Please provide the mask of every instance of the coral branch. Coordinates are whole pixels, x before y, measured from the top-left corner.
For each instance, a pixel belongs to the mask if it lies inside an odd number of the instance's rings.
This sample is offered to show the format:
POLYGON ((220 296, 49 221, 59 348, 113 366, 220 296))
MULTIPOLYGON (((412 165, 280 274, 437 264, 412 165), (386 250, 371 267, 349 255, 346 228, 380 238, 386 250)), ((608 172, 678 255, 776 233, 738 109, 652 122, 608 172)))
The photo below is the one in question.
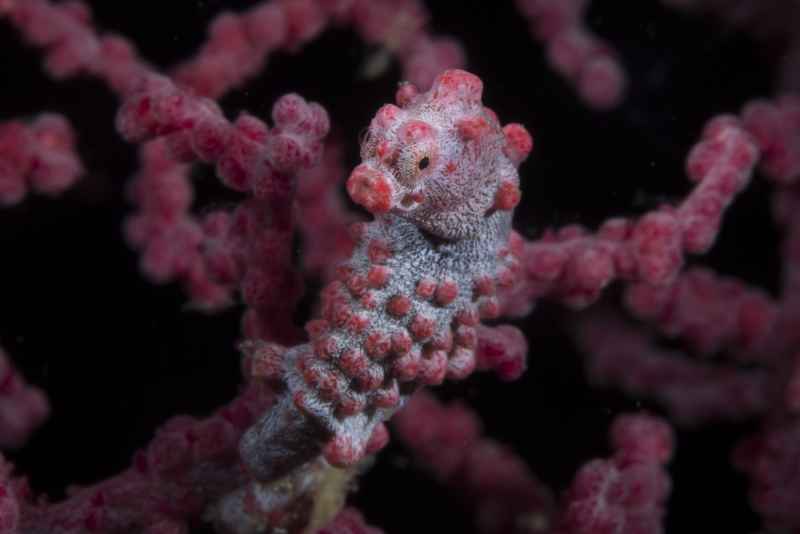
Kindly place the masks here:
POLYGON ((307 103, 298 95, 285 95, 273 107, 274 127, 270 130, 262 121, 244 114, 233 124, 229 123, 212 101, 192 96, 163 78, 151 78, 125 101, 118 117, 118 128, 124 137, 138 141, 166 135, 166 143, 152 144, 145 152, 145 167, 133 197, 142 210, 128 225, 128 236, 135 245, 145 249, 144 269, 158 280, 181 279, 185 281, 194 300, 204 306, 213 308, 229 303, 232 292, 240 287, 250 309, 245 318, 245 331, 249 336, 288 342, 298 339, 291 322, 291 312, 300 293, 300 283, 292 268, 291 241, 293 226, 292 208, 298 172, 315 164, 321 155, 322 140, 329 128, 327 113, 317 103, 307 103), (209 214, 202 223, 189 213, 191 189, 187 182, 186 167, 174 161, 175 156, 183 161, 200 160, 216 165, 218 175, 226 186, 253 196, 231 216, 221 212, 209 214))
POLYGON ((594 460, 583 466, 578 472, 565 498, 557 532, 577 534, 611 533, 624 534, 657 534, 663 532, 662 522, 665 503, 671 489, 671 483, 664 467, 672 456, 673 438, 671 429, 664 421, 651 416, 635 414, 618 416, 611 427, 611 440, 615 453, 609 460, 594 460))
MULTIPOLYGON (((377 0, 344 0, 339 4, 350 4, 347 10, 342 10, 341 18, 350 22, 356 31, 365 42, 380 44, 388 51, 396 55, 403 68, 403 79, 423 89, 428 89, 438 74, 445 69, 462 67, 465 63, 464 52, 460 44, 453 38, 435 35, 428 32, 426 26, 429 15, 423 2, 416 0, 377 0)), ((372 61, 372 65, 367 65, 365 74, 375 76, 386 62, 386 58, 379 55, 372 61)))
POLYGON ((207 40, 194 57, 174 69, 173 77, 178 83, 192 88, 200 95, 216 98, 237 87, 260 71, 266 62, 269 54, 282 48, 295 49, 316 36, 325 29, 330 17, 326 10, 326 3, 309 0, 262 2, 242 13, 225 12, 217 16, 209 27, 207 40))
POLYGON ((360 512, 353 508, 347 508, 341 511, 329 525, 317 531, 317 534, 382 534, 381 530, 377 528, 369 526, 365 523, 360 512))
POLYGON ((236 399, 206 419, 200 420, 184 416, 172 418, 159 430, 151 443, 134 457, 133 465, 121 474, 89 487, 71 489, 66 500, 55 504, 35 499, 23 479, 8 479, 10 466, 4 464, 5 492, 0 492, 0 532, 9 533, 15 532, 61 534, 88 532, 128 532, 134 529, 149 532, 187 532, 180 527, 188 520, 199 516, 208 505, 246 480, 246 475, 240 467, 236 453, 236 444, 242 432, 272 401, 272 393, 259 387, 251 387, 236 399))
POLYGON ((476 360, 476 370, 493 370, 501 380, 508 381, 516 380, 525 372, 527 364, 528 345, 524 335, 515 327, 508 325, 502 325, 495 327, 488 327, 481 324, 476 330, 477 337, 476 360))
POLYGON ((744 126, 757 142, 762 154, 759 168, 766 176, 780 185, 788 185, 800 178, 800 96, 793 94, 784 94, 773 101, 757 100, 745 105, 741 115, 744 126))
POLYGON ((458 403, 444 405, 426 391, 420 391, 413 396, 406 407, 393 419, 393 426, 400 440, 411 452, 415 460, 442 482, 469 500, 480 531, 485 533, 506 532, 549 532, 554 522, 554 500, 548 489, 532 475, 526 465, 507 447, 482 435, 480 420, 465 405, 458 403))
MULTIPOLYGON (((424 4, 416 0, 389 1, 385 0, 279 0, 271 2, 262 2, 242 13, 223 13, 212 22, 207 40, 194 58, 182 64, 175 70, 174 77, 178 82, 192 87, 200 94, 216 98, 238 86, 262 68, 270 53, 282 49, 295 51, 322 32, 331 22, 350 25, 368 43, 380 44, 396 56, 403 66, 405 79, 423 88, 429 87, 436 75, 444 69, 459 67, 464 64, 464 54, 461 47, 454 39, 431 34, 426 27, 428 14, 424 4)), ((386 61, 384 55, 374 60, 368 70, 380 70, 386 61)), ((366 72, 373 76, 377 72, 366 72)))
POLYGON ((800 521, 800 476, 797 452, 800 441, 800 425, 796 418, 779 422, 761 433, 740 444, 734 454, 734 464, 748 475, 751 481, 750 497, 754 507, 763 515, 769 528, 775 530, 796 528, 800 521))
POLYGON ((687 168, 690 179, 697 184, 689 196, 678 206, 664 206, 635 220, 620 218, 608 219, 594 235, 576 224, 556 231, 549 230, 538 240, 525 243, 521 255, 525 276, 521 284, 505 294, 503 301, 504 315, 523 315, 529 311, 535 300, 545 296, 555 298, 574 308, 584 308, 598 299, 603 289, 616 279, 661 286, 672 283, 682 268, 685 254, 699 254, 707 251, 714 242, 725 210, 750 181, 753 169, 761 153, 756 142, 736 118, 723 116, 710 121, 704 130, 702 139, 693 149, 687 160, 687 168))
POLYGON ((657 348, 651 338, 606 310, 588 313, 579 321, 577 339, 588 360, 587 370, 591 381, 598 385, 613 385, 637 396, 648 396, 658 399, 678 422, 694 424, 711 419, 749 417, 764 412, 768 406, 769 396, 768 374, 762 370, 746 370, 728 366, 694 362, 681 353, 657 348))
POLYGON ((89 73, 103 80, 118 93, 126 93, 149 68, 141 62, 131 44, 124 38, 114 35, 97 36, 91 25, 91 14, 87 6, 81 2, 75 1, 53 4, 46 0, 5 0, 0 7, 0 14, 8 17, 28 43, 44 49, 45 58, 44 63, 50 75, 57 79, 62 79, 82 73, 89 73))
POLYGON ((718 276, 709 269, 694 268, 683 272, 670 286, 652 286, 641 283, 628 285, 624 296, 627 309, 637 318, 656 324, 663 334, 687 341, 693 350, 702 354, 712 354, 729 347, 743 353, 753 354, 755 349, 763 348, 773 332, 777 318, 779 307, 764 291, 748 287, 739 280, 718 276))
POLYGON ((45 395, 39 388, 28 385, 14 368, 10 360, 4 351, 0 348, 0 449, 21 447, 25 443, 32 432, 48 417, 50 409, 48 401, 45 395))
POLYGON ((62 116, 55 114, 42 114, 28 124, 18 121, 11 121, 0 123, 0 205, 12 205, 20 202, 31 189, 47 195, 57 195, 72 186, 83 172, 82 164, 76 152, 74 131, 68 121, 62 116))
POLYGON ((570 81, 586 104, 593 108, 604 110, 617 106, 623 98, 627 81, 622 66, 610 46, 590 31, 583 20, 587 4, 587 0, 516 0, 517 9, 527 20, 534 38, 543 42, 546 48, 547 57, 553 69, 570 81))

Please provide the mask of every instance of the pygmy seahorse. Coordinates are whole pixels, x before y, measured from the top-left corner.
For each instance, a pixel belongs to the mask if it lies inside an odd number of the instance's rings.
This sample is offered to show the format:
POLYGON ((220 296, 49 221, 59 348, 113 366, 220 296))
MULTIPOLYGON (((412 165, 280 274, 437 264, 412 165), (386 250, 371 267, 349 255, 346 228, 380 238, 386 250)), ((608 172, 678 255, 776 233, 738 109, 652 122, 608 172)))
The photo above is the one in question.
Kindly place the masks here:
POLYGON ((321 454, 333 465, 352 465, 386 435, 384 424, 416 388, 466 376, 475 368, 476 328, 480 320, 498 317, 497 289, 513 284, 521 239, 511 231, 511 215, 520 198, 518 167, 532 149, 532 138, 520 124, 501 126, 494 112, 482 105, 482 82, 477 76, 458 69, 440 73, 429 91, 421 93, 409 83, 399 86, 395 105, 385 104, 373 119, 361 147, 361 162, 346 181, 349 196, 374 216, 374 221, 354 225, 353 232, 357 244, 351 258, 338 269, 339 277, 324 289, 321 299, 321 317, 305 325, 311 341, 288 349, 271 344, 259 348, 260 357, 276 363, 285 388, 281 400, 242 437, 240 452, 247 469, 259 480, 268 481, 282 476, 321 454))

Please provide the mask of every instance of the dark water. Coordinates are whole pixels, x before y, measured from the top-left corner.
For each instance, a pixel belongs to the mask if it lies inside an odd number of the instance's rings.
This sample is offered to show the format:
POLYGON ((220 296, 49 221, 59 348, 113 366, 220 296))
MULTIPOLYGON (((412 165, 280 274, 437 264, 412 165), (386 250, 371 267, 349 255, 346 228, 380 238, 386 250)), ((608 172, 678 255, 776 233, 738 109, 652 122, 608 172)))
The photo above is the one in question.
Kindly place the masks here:
MULTIPOLYGON (((20 206, 0 210, 0 341, 31 382, 42 386, 52 398, 53 416, 24 450, 10 456, 38 489, 57 495, 67 483, 87 483, 125 468, 133 451, 147 443, 158 424, 174 413, 205 414, 235 394, 238 377, 239 306, 213 317, 187 309, 180 287, 150 285, 137 270, 137 257, 122 239, 121 223, 130 210, 123 193, 136 167, 136 152, 114 132, 115 97, 100 83, 84 77, 57 83, 44 76, 37 51, 21 45, 10 25, 0 22, 0 120, 50 110, 66 114, 74 122, 88 175, 60 199, 29 197, 20 206)), ((429 2, 433 30, 454 35, 466 46, 469 69, 484 78, 484 100, 506 121, 522 122, 535 134, 534 155, 521 167, 523 198, 514 225, 531 238, 547 226, 581 223, 593 228, 608 216, 640 214, 666 200, 681 198, 690 188, 683 175, 683 159, 706 119, 773 91, 775 59, 748 36, 708 18, 678 14, 651 0, 594 2, 587 23, 617 49, 631 79, 628 97, 620 109, 607 113, 589 111, 549 67, 510 2, 429 2)), ((443 398, 465 398, 483 416, 488 434, 514 447, 538 476, 557 490, 566 488, 576 468, 590 458, 608 455, 605 430, 616 413, 644 408, 659 412, 659 406, 614 391, 590 389, 584 378, 580 356, 567 335, 570 314, 556 305, 543 305, 519 324, 531 345, 528 372, 517 382, 503 385, 487 375, 440 388, 443 398)), ((393 62, 379 78, 364 79, 361 68, 378 50, 363 45, 350 31, 330 30, 299 53, 274 56, 261 76, 222 99, 223 108, 232 115, 244 108, 265 118, 276 97, 290 90, 322 103, 330 112, 336 135, 346 141, 348 165, 356 164, 358 135, 378 107, 391 99, 400 69, 393 62)), ((746 499, 746 482, 729 465, 731 446, 754 427, 747 422, 678 432, 678 454, 670 468, 675 487, 668 509, 667 532, 753 532, 759 524, 746 499)), ((460 499, 411 466, 402 448, 392 443, 352 497, 372 522, 391 532, 472 531, 460 499)), ((98 26, 129 36, 148 60, 165 67, 186 56, 202 41, 206 23, 224 7, 239 8, 253 3, 229 1, 111 2, 91 1, 98 26)), ((776 292, 778 277, 777 235, 769 223, 768 188, 758 181, 732 207, 717 245, 708 256, 695 260, 776 292)), ((199 210, 232 200, 206 170, 197 170, 199 210)))

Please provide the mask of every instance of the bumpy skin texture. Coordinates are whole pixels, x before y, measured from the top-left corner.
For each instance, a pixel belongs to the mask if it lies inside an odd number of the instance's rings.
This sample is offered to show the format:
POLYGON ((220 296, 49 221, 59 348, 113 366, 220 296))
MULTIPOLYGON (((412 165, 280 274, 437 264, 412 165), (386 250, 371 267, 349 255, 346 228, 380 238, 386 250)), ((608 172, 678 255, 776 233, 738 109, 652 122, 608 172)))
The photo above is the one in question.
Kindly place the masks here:
POLYGON ((339 278, 322 291, 322 317, 306 324, 311 342, 290 348, 264 344, 252 350, 246 364, 251 375, 281 379, 287 387, 284 399, 245 434, 239 447, 246 465, 259 480, 270 480, 283 475, 321 453, 333 465, 350 465, 385 443, 386 432, 383 424, 417 387, 468 376, 475 368, 476 328, 481 319, 497 318, 499 308, 495 289, 514 283, 521 240, 510 228, 512 210, 519 200, 517 167, 533 147, 531 138, 521 125, 512 124, 502 128, 493 112, 481 104, 482 83, 475 75, 453 69, 438 76, 429 92, 419 94, 413 86, 401 85, 397 95, 398 105, 386 105, 378 111, 361 146, 362 164, 355 168, 346 185, 351 198, 373 214, 374 221, 353 226, 356 248, 350 260, 339 268, 339 278))

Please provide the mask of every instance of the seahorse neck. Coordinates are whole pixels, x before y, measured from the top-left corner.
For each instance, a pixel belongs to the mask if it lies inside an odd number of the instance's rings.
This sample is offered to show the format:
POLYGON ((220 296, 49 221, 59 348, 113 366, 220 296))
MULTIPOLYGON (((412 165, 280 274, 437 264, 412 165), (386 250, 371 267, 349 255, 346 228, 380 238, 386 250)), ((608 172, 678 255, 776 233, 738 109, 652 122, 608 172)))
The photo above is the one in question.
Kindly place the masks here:
POLYGON ((377 225, 393 253, 392 264, 402 267, 404 271, 420 275, 447 275, 451 277, 466 278, 480 266, 490 265, 495 262, 499 245, 506 242, 510 226, 510 217, 505 213, 498 212, 487 218, 481 230, 473 237, 454 240, 447 240, 428 233, 411 222, 399 216, 393 215, 386 215, 376 219, 372 224, 377 225))

